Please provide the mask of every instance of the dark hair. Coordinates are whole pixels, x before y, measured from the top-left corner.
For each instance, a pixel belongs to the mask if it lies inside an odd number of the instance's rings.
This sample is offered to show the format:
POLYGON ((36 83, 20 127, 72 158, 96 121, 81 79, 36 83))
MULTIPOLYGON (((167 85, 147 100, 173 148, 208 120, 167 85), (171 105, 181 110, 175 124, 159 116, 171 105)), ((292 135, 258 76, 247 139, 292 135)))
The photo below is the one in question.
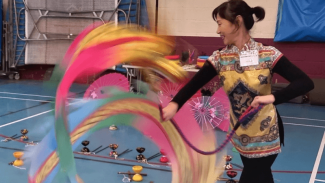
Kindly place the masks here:
POLYGON ((253 8, 250 7, 245 1, 241 0, 230 0, 228 1, 223 3, 213 10, 212 15, 213 18, 216 22, 216 20, 218 13, 220 17, 229 21, 234 24, 239 25, 236 21, 236 16, 241 15, 244 21, 244 24, 247 30, 249 30, 253 27, 254 23, 253 13, 257 17, 257 21, 259 21, 263 20, 265 16, 265 12, 263 8, 258 6, 253 8))

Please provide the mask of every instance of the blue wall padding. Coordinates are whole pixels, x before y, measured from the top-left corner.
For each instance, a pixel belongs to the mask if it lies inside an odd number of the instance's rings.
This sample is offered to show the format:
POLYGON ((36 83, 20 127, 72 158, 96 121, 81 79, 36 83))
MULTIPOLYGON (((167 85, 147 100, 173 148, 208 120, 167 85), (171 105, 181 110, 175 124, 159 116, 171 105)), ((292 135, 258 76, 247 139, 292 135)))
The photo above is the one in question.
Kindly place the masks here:
POLYGON ((278 9, 277 22, 274 40, 276 42, 303 42, 308 41, 321 42, 325 42, 325 0, 279 0, 279 5, 278 9))

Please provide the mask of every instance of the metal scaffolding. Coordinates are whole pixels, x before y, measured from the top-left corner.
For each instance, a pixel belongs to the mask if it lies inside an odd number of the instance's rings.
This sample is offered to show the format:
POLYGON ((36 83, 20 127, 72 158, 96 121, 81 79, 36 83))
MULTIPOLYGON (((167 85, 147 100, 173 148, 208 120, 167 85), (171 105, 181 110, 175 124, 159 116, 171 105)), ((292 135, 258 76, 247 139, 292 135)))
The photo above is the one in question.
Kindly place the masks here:
POLYGON ((116 0, 116 7, 113 9, 105 9, 89 11, 57 11, 46 9, 30 8, 25 0, 9 0, 9 7, 8 18, 3 23, 3 34, 4 40, 2 60, 2 68, 0 72, 0 75, 8 75, 10 79, 19 79, 20 77, 16 69, 17 65, 22 58, 24 58, 24 54, 27 44, 32 41, 49 41, 64 40, 71 41, 78 35, 71 34, 53 33, 41 31, 39 24, 42 19, 54 19, 58 18, 69 19, 87 19, 98 20, 104 24, 109 21, 111 21, 115 14, 123 15, 126 23, 131 23, 131 18, 129 17, 135 16, 136 20, 136 24, 140 25, 140 11, 141 5, 140 0, 116 0), (32 29, 28 35, 26 35, 25 28, 27 26, 24 21, 24 14, 30 16, 32 21, 33 26, 32 29), (106 21, 103 17, 105 12, 112 12, 112 14, 106 21), (38 12, 38 16, 36 20, 33 19, 32 13, 38 12), (135 9, 133 8, 136 4, 136 14, 132 16, 131 11, 135 9), (37 38, 31 38, 32 33, 37 34, 37 38), (118 8, 121 6, 128 6, 128 8, 118 8))

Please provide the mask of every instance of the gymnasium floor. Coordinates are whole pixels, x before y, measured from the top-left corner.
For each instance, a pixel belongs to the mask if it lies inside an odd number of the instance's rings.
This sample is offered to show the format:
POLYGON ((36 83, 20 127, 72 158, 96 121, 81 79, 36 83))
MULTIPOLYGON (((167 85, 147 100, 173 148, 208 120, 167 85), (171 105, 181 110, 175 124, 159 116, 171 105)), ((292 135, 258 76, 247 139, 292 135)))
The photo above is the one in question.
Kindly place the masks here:
MULTIPOLYGON (((325 182, 325 154, 323 151, 325 140, 325 107, 293 104, 283 104, 278 106, 278 109, 283 118, 285 125, 285 144, 273 167, 275 183, 292 183, 325 182)), ((25 128, 29 130, 28 137, 33 141, 40 141, 49 129, 51 125, 48 120, 53 114, 52 108, 55 94, 55 90, 45 90, 41 81, 10 81, 6 79, 0 79, 0 139, 3 140, 5 136, 12 136, 16 134, 20 135, 20 130, 25 128)), ((118 160, 112 160, 107 158, 110 149, 106 149, 95 156, 80 155, 76 154, 76 160, 78 172, 85 182, 90 182, 94 183, 101 182, 117 183, 122 181, 123 176, 116 173, 123 172, 132 171, 132 166, 138 164, 134 162, 118 160)), ((131 127, 118 126, 118 131, 110 131, 106 129, 101 130, 89 137, 89 149, 95 149, 101 145, 104 147, 112 143, 119 143, 118 153, 127 149, 134 150, 120 157, 130 160, 135 160, 136 152, 136 147, 142 146, 147 149, 143 154, 148 157, 159 152, 159 148, 149 140, 131 127)), ((25 144, 14 141, 9 142, 0 142, 0 167, 1 183, 22 183, 27 182, 27 171, 23 169, 18 169, 7 164, 14 160, 13 152, 25 149, 25 144)), ((143 172, 148 174, 142 182, 167 183, 171 181, 171 169, 167 166, 163 164, 159 164, 159 158, 155 158, 150 163, 157 163, 154 165, 141 164, 144 168, 143 172)), ((74 85, 70 91, 80 94, 76 97, 81 97, 88 86, 82 85, 74 85)), ((231 151, 232 147, 229 143, 227 149, 229 154, 233 156, 233 162, 241 166, 241 162, 238 153, 231 151)), ((71 107, 78 104, 79 99, 70 99, 71 107)), ((234 168, 238 171, 237 180, 240 176, 240 172, 235 165, 234 168)), ((61 182, 57 177, 54 182, 61 182)))

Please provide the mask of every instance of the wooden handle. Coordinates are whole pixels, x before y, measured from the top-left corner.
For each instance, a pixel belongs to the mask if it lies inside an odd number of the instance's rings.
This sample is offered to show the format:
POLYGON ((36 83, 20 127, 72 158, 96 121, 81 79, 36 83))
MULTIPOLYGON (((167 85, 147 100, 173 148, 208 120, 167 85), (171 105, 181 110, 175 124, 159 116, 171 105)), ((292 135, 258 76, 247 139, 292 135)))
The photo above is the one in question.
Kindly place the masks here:
MULTIPOLYGON (((137 173, 133 173, 129 172, 131 173, 125 172, 118 172, 118 174, 122 174, 135 175, 137 173)), ((145 176, 147 176, 147 174, 141 173, 140 174, 140 175, 145 176)))

